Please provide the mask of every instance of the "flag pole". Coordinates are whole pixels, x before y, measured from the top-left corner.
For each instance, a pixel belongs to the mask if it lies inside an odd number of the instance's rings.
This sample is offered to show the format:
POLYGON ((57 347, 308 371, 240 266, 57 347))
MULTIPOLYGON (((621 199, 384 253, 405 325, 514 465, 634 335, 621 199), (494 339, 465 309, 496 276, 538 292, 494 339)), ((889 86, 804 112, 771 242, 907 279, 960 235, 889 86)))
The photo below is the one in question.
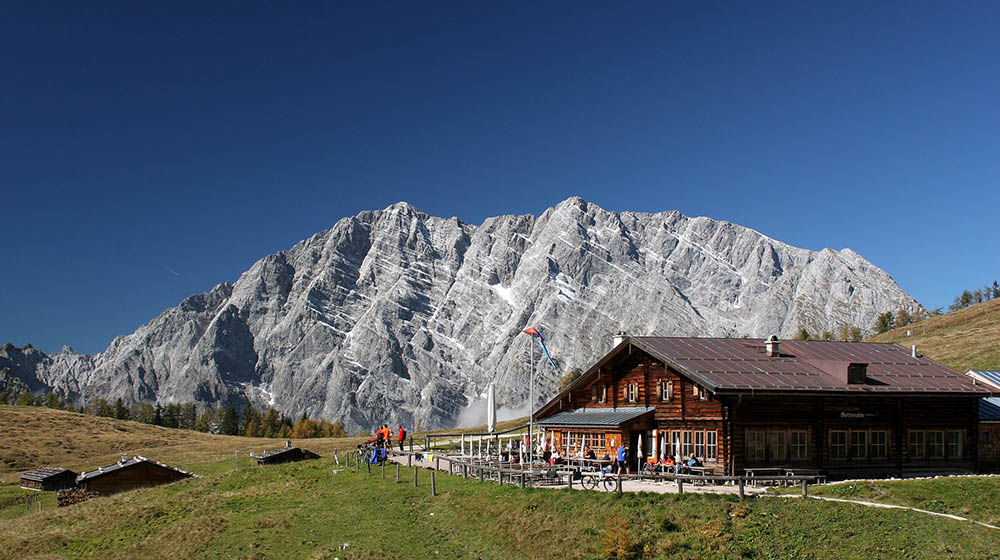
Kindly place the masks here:
POLYGON ((529 348, 529 432, 528 445, 529 469, 533 471, 533 448, 535 444, 534 440, 533 423, 533 384, 534 364, 533 353, 534 355, 533 336, 529 336, 528 340, 529 348))

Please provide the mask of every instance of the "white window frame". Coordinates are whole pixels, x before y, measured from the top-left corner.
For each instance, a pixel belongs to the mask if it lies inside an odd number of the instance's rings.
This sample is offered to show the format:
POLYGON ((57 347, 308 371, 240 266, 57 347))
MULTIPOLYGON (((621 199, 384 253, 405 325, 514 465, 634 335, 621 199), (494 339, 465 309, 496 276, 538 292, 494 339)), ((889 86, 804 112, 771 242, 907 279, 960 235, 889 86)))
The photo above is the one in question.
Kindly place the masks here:
POLYGON ((626 385, 626 399, 628 403, 634 403, 638 402, 638 383, 633 382, 626 385))
POLYGON ((696 430, 698 431, 694 431, 694 444, 693 451, 697 457, 701 458, 705 457, 705 447, 704 443, 705 439, 705 432, 701 430, 696 430))
POLYGON ((687 459, 692 452, 692 432, 689 430, 684 430, 681 432, 682 440, 682 450, 681 455, 682 459, 687 459))
POLYGON ((886 460, 888 457, 888 442, 889 438, 887 430, 871 430, 869 437, 869 457, 873 460, 886 460), (876 435, 878 435, 882 441, 876 444, 876 435))
POLYGON ((809 439, 807 430, 793 430, 789 430, 789 457, 791 461, 803 461, 808 460, 808 449, 809 439))
POLYGON ((661 380, 660 385, 660 398, 661 402, 671 402, 673 394, 673 380, 661 380))
POLYGON ((772 461, 785 461, 787 457, 787 431, 783 429, 777 429, 775 430, 768 430, 768 435, 767 439, 768 445, 768 458, 772 461))
POLYGON ((847 460, 849 447, 848 430, 837 430, 831 429, 829 432, 828 444, 830 460, 847 460), (835 435, 840 435, 843 439, 839 442, 835 442, 835 435), (838 450, 835 454, 835 449, 838 450))
POLYGON ((964 430, 948 430, 946 433, 945 440, 946 454, 948 459, 961 459, 963 456, 963 450, 964 430))
POLYGON ((707 430, 705 433, 705 461, 717 461, 718 457, 717 452, 717 432, 714 430, 707 430))
POLYGON ((908 459, 925 459, 927 456, 926 441, 926 433, 922 430, 909 430, 907 438, 908 459), (916 449, 917 453, 913 453, 916 449))
POLYGON ((748 429, 746 432, 746 462, 757 461, 766 461, 766 430, 762 429, 748 429))
POLYGON ((944 459, 946 450, 945 439, 945 430, 927 430, 927 458, 932 459, 944 459), (939 454, 937 448, 941 448, 939 454))
POLYGON ((849 456, 852 460, 866 460, 868 457, 868 450, 869 434, 867 430, 850 430, 848 438, 849 456))

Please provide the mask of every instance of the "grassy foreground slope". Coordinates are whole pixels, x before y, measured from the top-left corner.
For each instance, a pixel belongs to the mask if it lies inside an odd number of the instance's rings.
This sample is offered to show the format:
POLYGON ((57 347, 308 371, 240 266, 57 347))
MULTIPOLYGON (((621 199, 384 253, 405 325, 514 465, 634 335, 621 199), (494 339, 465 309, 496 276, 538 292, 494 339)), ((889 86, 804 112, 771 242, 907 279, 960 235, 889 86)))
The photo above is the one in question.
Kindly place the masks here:
MULTIPOLYGON (((43 511, 27 513, 23 505, 26 492, 9 483, 0 486, 0 558, 170 558, 320 559, 325 558, 600 558, 618 550, 640 558, 997 558, 1000 553, 1000 532, 965 523, 915 513, 790 498, 763 498, 741 502, 728 496, 632 494, 623 496, 575 490, 523 489, 438 475, 438 496, 430 497, 428 471, 419 471, 420 486, 413 488, 413 471, 403 466, 398 484, 393 466, 382 479, 380 470, 339 470, 331 458, 262 468, 250 467, 244 453, 239 470, 232 471, 232 450, 274 446, 274 441, 214 436, 33 408, 1 407, 0 445, 73 468, 72 458, 82 454, 80 469, 111 461, 120 452, 141 453, 204 475, 164 487, 134 491, 56 509, 51 493, 43 493, 43 511), (96 438, 75 442, 87 434, 96 438), (32 438, 38 427, 47 430, 32 438)), ((300 442, 323 453, 353 447, 349 440, 312 440, 300 442)), ((985 500, 1000 494, 1000 478, 955 480, 980 481, 974 490, 985 500)), ((974 504, 975 514, 989 508, 974 504)))
POLYGON ((895 342, 907 348, 916 344, 918 352, 930 358, 963 372, 969 369, 1000 369, 1000 299, 996 299, 943 315, 936 316, 872 337, 872 342, 895 342))

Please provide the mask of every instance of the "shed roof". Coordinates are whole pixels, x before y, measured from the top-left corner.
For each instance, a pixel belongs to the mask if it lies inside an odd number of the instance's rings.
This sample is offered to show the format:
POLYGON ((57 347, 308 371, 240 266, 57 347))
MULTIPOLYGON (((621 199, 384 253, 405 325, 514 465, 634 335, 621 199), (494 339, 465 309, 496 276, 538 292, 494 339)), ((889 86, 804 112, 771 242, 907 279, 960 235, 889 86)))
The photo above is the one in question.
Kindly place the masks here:
POLYGON ((563 412, 537 421, 538 425, 585 427, 618 427, 623 423, 637 418, 645 414, 655 412, 655 407, 620 407, 618 408, 607 408, 581 409, 563 412))
POLYGON ((21 479, 31 480, 39 482, 43 482, 50 478, 68 473, 73 476, 77 476, 75 472, 66 469, 54 467, 43 467, 19 475, 21 479))
POLYGON ((984 398, 979 400, 979 417, 980 421, 1000 421, 1000 398, 984 398))
POLYGON ((78 483, 102 477, 115 472, 131 468, 141 464, 150 464, 160 468, 175 472, 186 477, 193 477, 198 475, 151 460, 141 456, 136 456, 129 459, 108 466, 100 467, 96 470, 81 473, 77 478, 78 483))
POLYGON ((780 352, 775 356, 767 356, 763 339, 751 339, 667 337, 631 337, 632 343, 704 384, 713 390, 806 391, 857 393, 919 393, 989 395, 989 390, 973 384, 967 376, 923 356, 913 357, 909 351, 896 344, 789 340, 780 342, 780 352), (863 363, 867 365, 867 384, 846 384, 819 368, 817 362, 863 363))
POLYGON ((1000 371, 994 370, 969 370, 967 374, 980 378, 995 386, 1000 391, 1000 371))

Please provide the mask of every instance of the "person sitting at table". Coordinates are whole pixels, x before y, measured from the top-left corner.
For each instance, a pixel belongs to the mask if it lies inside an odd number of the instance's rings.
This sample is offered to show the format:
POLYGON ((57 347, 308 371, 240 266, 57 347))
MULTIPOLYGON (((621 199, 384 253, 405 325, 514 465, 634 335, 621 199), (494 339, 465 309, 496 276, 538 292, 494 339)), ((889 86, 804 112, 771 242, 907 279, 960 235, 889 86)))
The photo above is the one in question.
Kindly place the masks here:
POLYGON ((667 458, 661 463, 666 467, 671 469, 675 466, 675 462, 673 456, 667 456, 667 458))
POLYGON ((549 461, 549 465, 552 466, 562 463, 561 459, 561 455, 557 449, 550 454, 549 461))
POLYGON ((687 462, 687 467, 704 467, 703 463, 698 459, 693 452, 687 462))
POLYGON ((596 454, 594 450, 589 446, 588 445, 585 449, 583 457, 586 459, 592 460, 596 460, 596 454))

